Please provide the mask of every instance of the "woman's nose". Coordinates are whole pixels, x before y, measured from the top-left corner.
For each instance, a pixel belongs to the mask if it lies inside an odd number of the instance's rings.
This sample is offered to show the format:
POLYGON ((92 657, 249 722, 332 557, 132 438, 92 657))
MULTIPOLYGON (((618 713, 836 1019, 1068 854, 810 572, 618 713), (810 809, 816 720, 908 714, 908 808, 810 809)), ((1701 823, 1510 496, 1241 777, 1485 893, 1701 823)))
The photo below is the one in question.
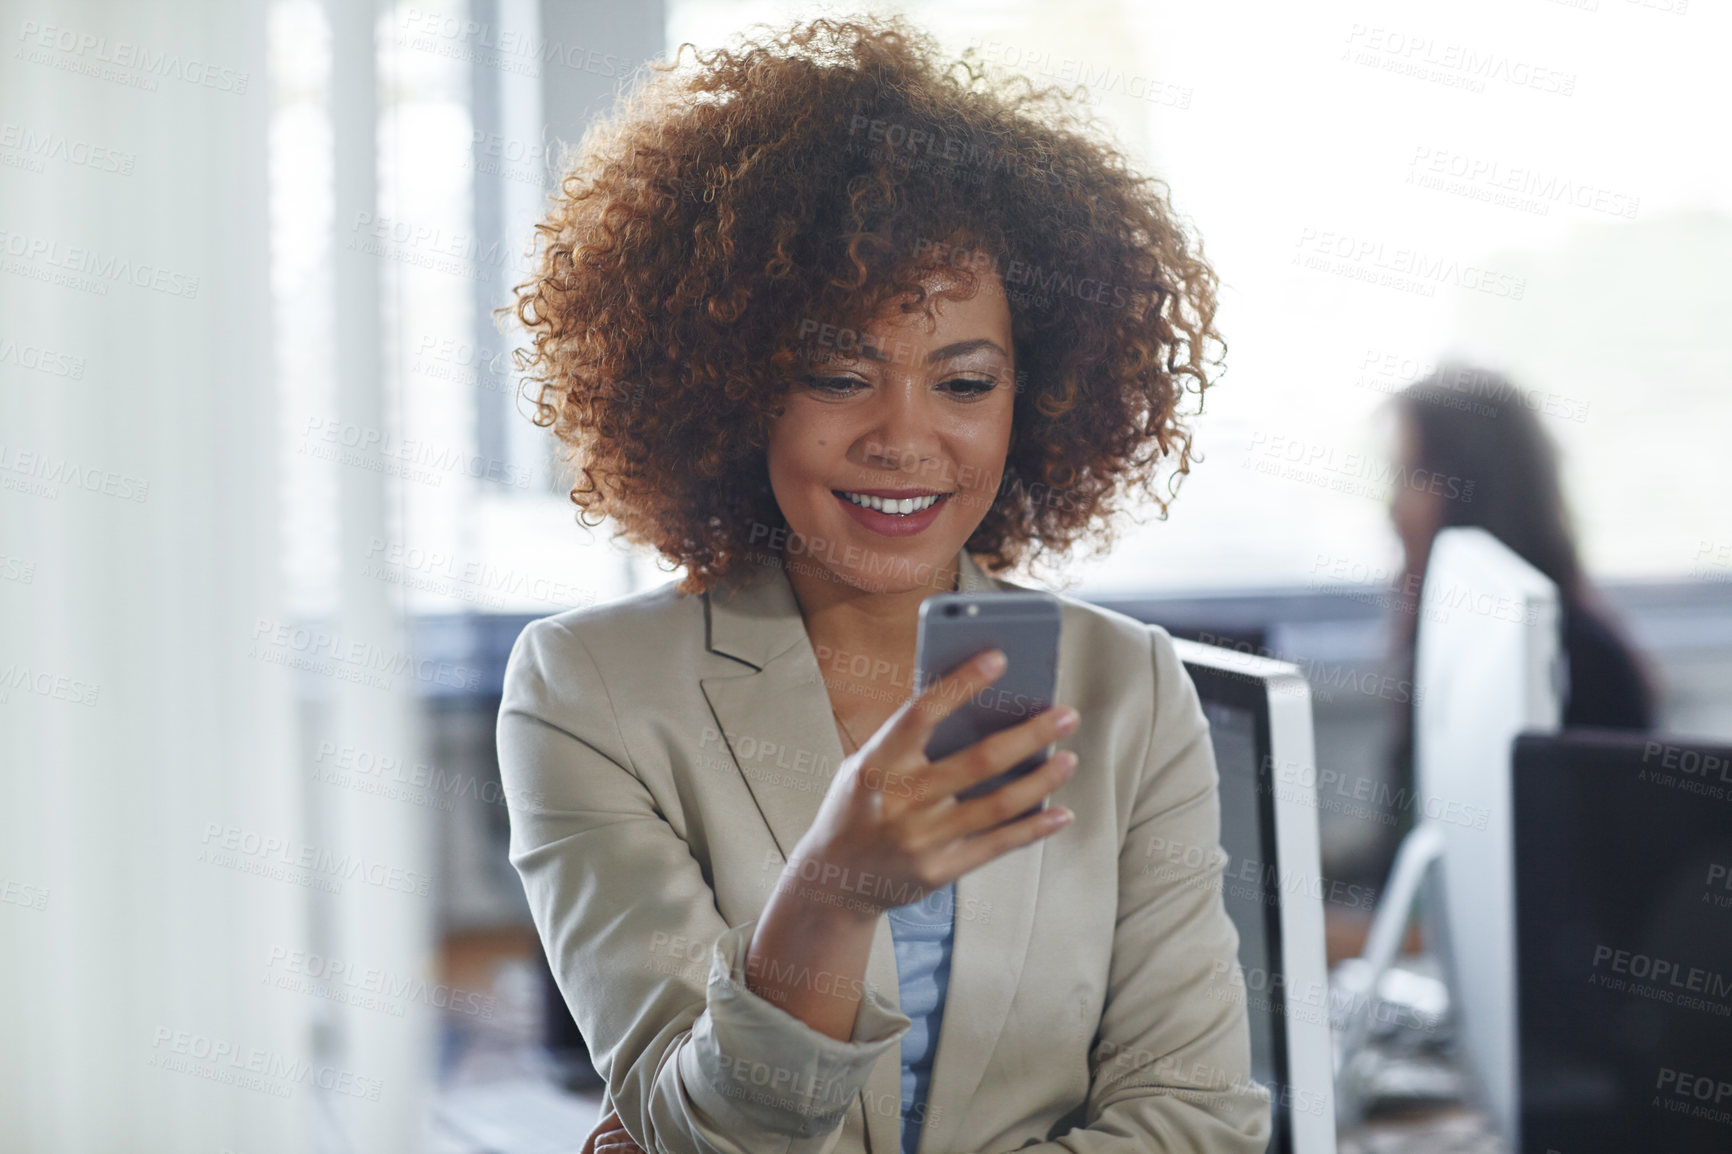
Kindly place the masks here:
POLYGON ((869 454, 902 471, 913 471, 921 460, 931 455, 936 442, 934 415, 927 410, 922 391, 905 381, 882 389, 868 446, 869 454))

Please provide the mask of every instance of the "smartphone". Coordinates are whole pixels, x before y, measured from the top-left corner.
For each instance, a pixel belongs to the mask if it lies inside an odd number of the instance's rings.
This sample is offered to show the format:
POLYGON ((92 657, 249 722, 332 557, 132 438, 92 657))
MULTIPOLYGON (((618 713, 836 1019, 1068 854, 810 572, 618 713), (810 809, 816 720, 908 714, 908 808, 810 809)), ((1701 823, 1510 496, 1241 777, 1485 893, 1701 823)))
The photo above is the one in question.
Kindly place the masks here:
MULTIPOLYGON (((942 719, 925 748, 928 760, 938 760, 1050 707, 1054 699, 1061 623, 1060 600, 1051 594, 1035 591, 936 594, 924 600, 920 607, 915 676, 915 693, 984 651, 995 648, 1004 652, 1008 666, 996 680, 942 719)), ((1008 769, 957 793, 959 801, 981 796, 1033 771, 1053 755, 1051 744, 1008 769)), ((1009 821, 1046 809, 1046 797, 1037 804, 1009 821)))

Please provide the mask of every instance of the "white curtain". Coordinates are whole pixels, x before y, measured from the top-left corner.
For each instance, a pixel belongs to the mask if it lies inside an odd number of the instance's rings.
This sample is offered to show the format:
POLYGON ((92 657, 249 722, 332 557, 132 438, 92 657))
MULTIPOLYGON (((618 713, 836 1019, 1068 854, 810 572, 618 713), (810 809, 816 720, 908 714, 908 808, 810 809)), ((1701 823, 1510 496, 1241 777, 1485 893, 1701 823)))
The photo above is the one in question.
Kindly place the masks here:
MULTIPOLYGON (((417 1148, 433 1012, 411 1000, 401 1018, 313 992, 318 954, 404 978, 427 977, 433 896, 401 893, 399 882, 429 873, 417 807, 311 784, 296 680, 323 687, 335 741, 411 758, 407 676, 387 690, 289 666, 312 657, 283 598, 279 411, 273 378, 267 150, 270 104, 265 3, 0 1, 0 674, 0 1149, 38 1152, 391 1150, 417 1148)), ((372 420, 379 410, 377 316, 338 333, 342 420, 372 420)), ((402 619, 379 585, 345 581, 333 628, 346 643, 401 653, 402 619)), ((363 469, 342 469, 337 515, 345 542, 376 531, 386 503, 383 477, 363 469)), ((377 289, 338 269, 338 300, 377 310, 377 289)), ((332 20, 335 33, 370 38, 371 3, 360 20, 332 20)), ((339 198, 371 195, 371 173, 345 187, 339 156, 339 198)))

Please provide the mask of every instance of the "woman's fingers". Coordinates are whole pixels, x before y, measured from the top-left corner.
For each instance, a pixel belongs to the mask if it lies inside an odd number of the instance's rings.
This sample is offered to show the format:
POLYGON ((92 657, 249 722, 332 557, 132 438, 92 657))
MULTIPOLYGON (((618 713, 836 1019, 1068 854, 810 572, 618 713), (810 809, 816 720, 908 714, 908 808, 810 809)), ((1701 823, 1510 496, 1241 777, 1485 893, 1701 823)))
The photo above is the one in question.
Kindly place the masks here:
POLYGON ((1014 725, 984 737, 969 747, 931 764, 923 773, 927 795, 941 801, 1007 770, 1074 731, 1078 713, 1068 705, 1044 710, 1014 725))
POLYGON ((966 800, 948 799, 947 803, 934 808, 930 827, 922 831, 921 844, 941 848, 961 838, 972 837, 1012 819, 1036 805, 1073 775, 1077 756, 1069 751, 1059 751, 1031 772, 984 795, 966 800))
POLYGON ((588 1138, 579 1154, 601 1154, 610 1149, 609 1143, 617 1136, 627 1134, 616 1111, 610 1111, 597 1125, 588 1138))
POLYGON ((612 1111, 599 1123, 585 1147, 583 1154, 645 1154, 626 1130, 616 1111, 612 1111))
POLYGON ((1050 835, 1068 824, 1071 812, 1060 807, 1054 807, 961 840, 948 854, 941 854, 946 873, 959 877, 1013 850, 1050 835))
POLYGON ((1060 811, 1042 811, 1028 818, 1021 817, 1068 777, 1075 758, 1069 753, 1044 760, 1035 770, 981 797, 960 801, 954 795, 1032 758, 1078 727, 1077 711, 1070 707, 1047 708, 932 763, 924 750, 939 724, 999 678, 1005 670, 1004 653, 995 648, 978 653, 926 687, 899 709, 844 765, 850 772, 838 774, 817 820, 802 842, 802 856, 905 879, 960 876, 1004 853, 1060 828, 1060 811))
POLYGON ((938 724, 951 713, 1003 674, 1006 660, 1001 650, 995 648, 975 655, 929 685, 901 708, 888 724, 890 749, 886 751, 893 757, 911 756, 923 759, 926 746, 938 724))

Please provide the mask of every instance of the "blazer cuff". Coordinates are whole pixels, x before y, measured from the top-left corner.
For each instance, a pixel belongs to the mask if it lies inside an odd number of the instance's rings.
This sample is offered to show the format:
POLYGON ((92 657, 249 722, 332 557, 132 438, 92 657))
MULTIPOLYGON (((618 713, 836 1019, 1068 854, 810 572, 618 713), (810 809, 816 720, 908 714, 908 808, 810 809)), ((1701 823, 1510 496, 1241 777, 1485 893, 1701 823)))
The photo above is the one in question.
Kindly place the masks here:
POLYGON ((851 1041, 840 1041, 818 1031, 747 987, 746 958, 757 919, 725 931, 714 943, 707 989, 707 1011, 693 1023, 691 1042, 680 1054, 685 1083, 696 1104, 716 1120, 742 1115, 751 1124, 781 1135, 812 1137, 833 1130, 864 1087, 874 1065, 912 1026, 911 1019, 894 1008, 868 983, 864 983, 851 1041))

